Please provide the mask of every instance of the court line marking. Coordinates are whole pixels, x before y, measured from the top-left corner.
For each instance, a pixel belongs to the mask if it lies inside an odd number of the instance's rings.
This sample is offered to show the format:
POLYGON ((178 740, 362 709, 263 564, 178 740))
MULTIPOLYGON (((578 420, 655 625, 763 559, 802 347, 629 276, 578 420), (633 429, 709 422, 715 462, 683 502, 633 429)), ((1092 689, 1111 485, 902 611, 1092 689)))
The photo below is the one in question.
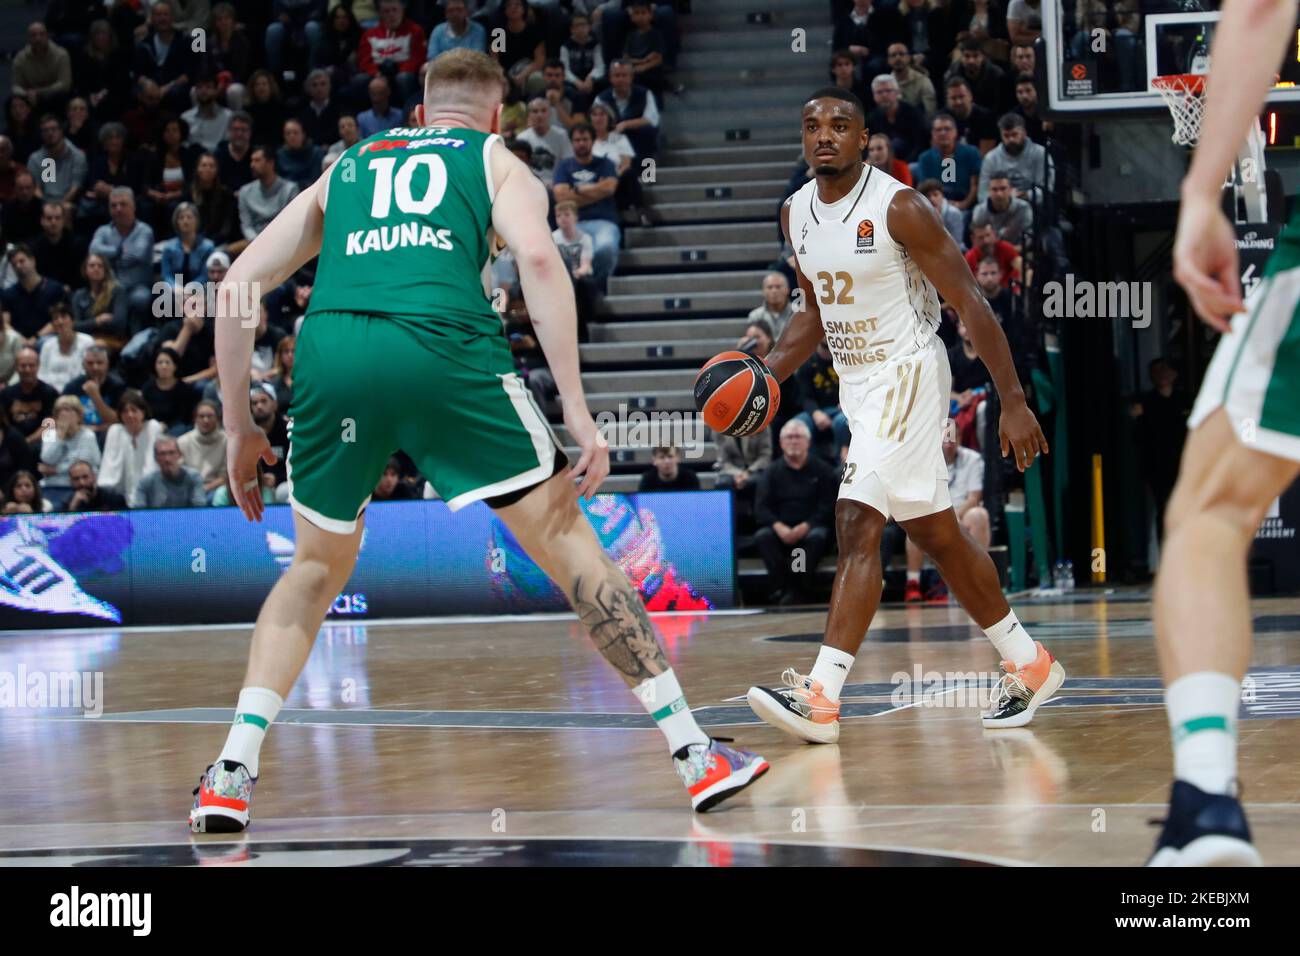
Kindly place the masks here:
POLYGON ((58 847, 21 847, 0 851, 6 853, 70 850, 125 850, 141 847, 241 846, 254 851, 257 843, 339 843, 423 841, 435 840, 504 843, 525 841, 622 842, 653 842, 682 844, 741 843, 749 845, 812 846, 826 848, 908 853, 918 855, 987 863, 1000 866, 1019 867, 1039 865, 1023 861, 976 853, 954 852, 904 845, 885 845, 858 843, 843 843, 826 840, 795 841, 767 839, 750 835, 734 836, 722 834, 667 837, 596 836, 588 835, 489 836, 355 837, 323 837, 307 838, 275 837, 260 841, 246 840, 180 841, 58 847))
MULTIPOLYGON (((498 623, 521 623, 570 620, 577 621, 577 616, 572 611, 513 615, 467 615, 457 616, 338 620, 326 620, 321 629, 366 627, 373 628, 396 626, 429 626, 459 624, 498 623)), ((85 636, 106 632, 127 634, 138 633, 173 633, 180 629, 188 631, 237 630, 255 626, 255 621, 208 624, 180 625, 143 625, 112 627, 87 626, 49 629, 4 630, 5 635, 14 637, 85 636)), ((652 619, 663 617, 751 616, 765 614, 765 608, 731 608, 696 611, 665 611, 647 612, 652 619)))

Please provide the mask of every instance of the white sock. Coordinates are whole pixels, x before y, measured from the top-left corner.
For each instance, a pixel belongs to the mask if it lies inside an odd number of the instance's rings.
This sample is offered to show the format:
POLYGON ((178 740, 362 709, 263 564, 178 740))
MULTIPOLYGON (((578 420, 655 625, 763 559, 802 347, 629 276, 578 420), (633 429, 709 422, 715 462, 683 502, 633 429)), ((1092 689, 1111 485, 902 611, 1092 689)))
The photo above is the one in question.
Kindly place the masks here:
POLYGON ((259 774, 259 751, 267 731, 285 702, 276 692, 267 688, 245 687, 240 693, 236 709, 236 714, 225 745, 218 759, 235 761, 244 764, 255 779, 259 774))
POLYGON ((1240 697, 1240 682, 1232 676, 1217 672, 1203 671, 1181 677, 1170 684, 1165 693, 1166 706, 1173 740, 1175 778, 1190 783, 1208 793, 1225 794, 1233 792, 1237 772, 1236 747, 1237 719, 1240 697))
POLYGON ((821 683, 826 696, 834 700, 838 700, 844 684, 855 659, 854 655, 827 645, 822 645, 810 676, 821 683))
POLYGON ((667 739, 670 753, 675 753, 683 747, 693 744, 709 744, 710 738, 699 726, 690 710, 673 670, 669 669, 656 677, 647 679, 634 688, 634 692, 667 739))
POLYGON ((921 579, 922 570, 916 570, 914 571, 909 569, 906 573, 906 579, 908 583, 915 583, 919 584, 921 579))
POLYGON ((1012 610, 1002 620, 987 628, 983 629, 985 634, 996 648, 1002 660, 1009 661, 1018 666, 1023 666, 1031 663, 1036 659, 1038 651, 1035 643, 1012 610))

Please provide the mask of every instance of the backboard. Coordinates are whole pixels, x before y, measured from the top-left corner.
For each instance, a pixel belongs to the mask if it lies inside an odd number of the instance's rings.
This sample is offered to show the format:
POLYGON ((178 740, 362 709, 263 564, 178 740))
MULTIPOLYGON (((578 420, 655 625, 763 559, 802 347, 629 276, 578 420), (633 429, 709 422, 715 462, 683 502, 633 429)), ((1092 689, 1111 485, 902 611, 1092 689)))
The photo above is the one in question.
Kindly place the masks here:
MULTIPOLYGON (((1043 0, 1044 78, 1048 114, 1066 118, 1077 115, 1165 109, 1150 81, 1158 75, 1207 72, 1215 26, 1220 18, 1219 0, 1113 0, 1110 12, 1101 0, 1043 0)), ((1300 15, 1298 11, 1296 37, 1279 69, 1280 79, 1268 96, 1269 103, 1300 106, 1300 15)))

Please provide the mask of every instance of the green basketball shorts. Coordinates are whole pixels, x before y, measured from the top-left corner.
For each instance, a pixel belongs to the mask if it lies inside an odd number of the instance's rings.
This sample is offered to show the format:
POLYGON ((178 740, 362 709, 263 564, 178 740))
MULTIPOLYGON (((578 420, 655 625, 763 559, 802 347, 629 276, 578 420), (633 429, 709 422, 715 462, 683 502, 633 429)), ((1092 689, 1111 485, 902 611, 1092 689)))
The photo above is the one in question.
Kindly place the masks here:
POLYGON ((1195 428, 1220 406, 1224 407, 1241 443, 1266 453, 1300 462, 1300 265, 1267 275, 1246 301, 1246 311, 1234 317, 1230 331, 1219 342, 1189 419, 1189 428, 1195 428))
POLYGON ((465 366, 431 349, 412 329, 388 317, 342 312, 316 313, 304 321, 296 346, 287 466, 292 507, 319 528, 341 534, 352 533, 391 455, 404 450, 453 511, 477 500, 526 489, 552 476, 557 466, 558 442, 522 379, 513 372, 494 374, 465 366))

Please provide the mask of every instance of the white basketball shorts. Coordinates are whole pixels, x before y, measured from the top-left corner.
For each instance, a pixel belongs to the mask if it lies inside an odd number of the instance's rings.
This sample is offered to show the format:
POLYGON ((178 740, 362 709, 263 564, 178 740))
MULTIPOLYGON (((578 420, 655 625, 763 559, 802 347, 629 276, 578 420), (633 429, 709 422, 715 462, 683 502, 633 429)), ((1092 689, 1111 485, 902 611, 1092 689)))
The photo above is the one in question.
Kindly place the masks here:
POLYGON ((841 408, 850 424, 851 439, 839 497, 859 502, 901 522, 949 509, 948 471, 942 448, 950 401, 951 372, 942 341, 935 336, 929 348, 895 360, 863 383, 840 382, 841 408))

